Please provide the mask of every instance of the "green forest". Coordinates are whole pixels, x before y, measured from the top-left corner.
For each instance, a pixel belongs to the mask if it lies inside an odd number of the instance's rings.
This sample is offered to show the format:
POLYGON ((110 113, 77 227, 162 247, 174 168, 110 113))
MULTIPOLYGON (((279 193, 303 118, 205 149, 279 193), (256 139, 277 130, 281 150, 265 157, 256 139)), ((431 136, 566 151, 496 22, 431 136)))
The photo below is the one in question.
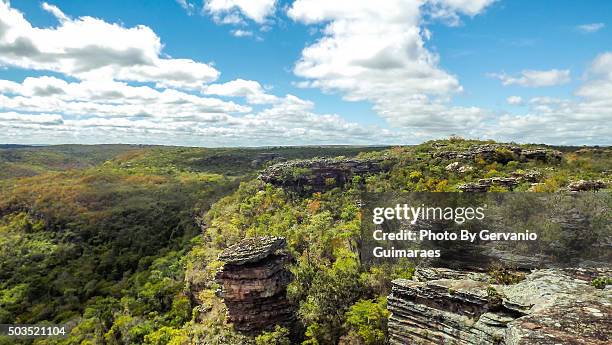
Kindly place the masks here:
MULTIPOLYGON (((250 337, 237 332, 225 320, 226 310, 213 277, 222 263, 216 259, 223 249, 248 236, 280 236, 286 238, 293 261, 290 268, 294 278, 288 288, 288 299, 296 305, 301 344, 385 344, 386 300, 393 278, 410 278, 415 270, 412 262, 370 265, 360 262, 358 251, 361 233, 360 193, 398 191, 460 192, 463 184, 489 179, 518 178, 512 188, 502 185, 489 186, 488 192, 524 191, 557 193, 580 181, 603 181, 600 192, 609 192, 612 167, 612 149, 597 147, 553 147, 511 144, 526 149, 542 148, 560 153, 553 158, 524 159, 502 145, 486 158, 477 154, 458 169, 451 165, 456 159, 431 153, 443 151, 462 152, 478 145, 490 145, 494 142, 451 138, 412 146, 390 147, 352 147, 346 146, 239 148, 220 149, 126 145, 68 145, 37 147, 0 147, 0 324, 69 324, 70 331, 66 338, 19 339, 20 344, 291 344, 289 330, 281 327, 250 337), (264 182, 258 175, 271 164, 312 159, 316 157, 355 157, 362 160, 384 160, 384 171, 360 175, 342 183, 326 181, 329 186, 325 191, 299 192, 264 182), (537 182, 527 178, 521 176, 536 176, 537 182)), ((285 175, 296 180, 309 173, 306 169, 294 168, 285 175)), ((16 339, 0 338, 0 344, 16 344, 16 339)))

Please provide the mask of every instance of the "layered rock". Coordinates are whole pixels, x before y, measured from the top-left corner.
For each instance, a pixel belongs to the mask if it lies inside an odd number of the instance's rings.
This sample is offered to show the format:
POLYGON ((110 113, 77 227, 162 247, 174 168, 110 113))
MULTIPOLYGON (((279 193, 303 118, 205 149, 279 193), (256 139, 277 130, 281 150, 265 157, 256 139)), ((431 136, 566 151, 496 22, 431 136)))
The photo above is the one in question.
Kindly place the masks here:
POLYGON ((606 184, 602 181, 583 180, 579 180, 571 183, 568 185, 568 189, 573 192, 586 191, 596 191, 600 189, 606 188, 606 184))
POLYGON ((474 167, 467 165, 463 165, 459 162, 455 162, 448 164, 445 168, 446 172, 447 171, 459 173, 465 173, 473 171, 474 167))
POLYGON ((438 272, 424 274, 436 279, 428 281, 394 280, 392 292, 388 298, 388 307, 391 313, 389 321, 389 344, 513 344, 608 344, 612 336, 612 322, 609 317, 612 313, 611 290, 599 290, 561 270, 535 270, 522 281, 513 285, 491 285, 478 274, 474 276, 464 272, 456 273, 442 272, 441 276, 451 276, 457 279, 442 278, 438 272))
POLYGON ((251 162, 251 167, 256 168, 260 167, 265 163, 272 161, 286 161, 286 159, 279 154, 277 153, 259 153, 251 162))
POLYGON ((497 162, 506 163, 511 160, 532 160, 549 161, 560 160, 562 157, 562 153, 555 150, 541 148, 527 149, 512 145, 489 144, 483 145, 475 145, 464 151, 442 151, 433 153, 433 158, 440 158, 450 160, 454 159, 467 160, 472 160, 476 158, 480 158, 488 162, 497 162))
POLYGON ((323 192, 342 185, 352 180, 353 176, 362 176, 377 173, 388 170, 389 166, 388 161, 384 159, 371 160, 361 159, 310 159, 276 164, 263 171, 259 177, 262 181, 286 188, 298 192, 323 192))
POLYGON ((518 185, 520 181, 518 178, 510 177, 493 177, 489 178, 480 179, 476 182, 462 184, 457 187, 460 190, 466 192, 487 192, 491 186, 499 186, 511 190, 518 185))
POLYGON ((293 277, 287 268, 291 256, 285 251, 286 243, 285 239, 276 237, 262 237, 246 239, 228 248, 219 256, 219 260, 224 262, 224 266, 217 274, 216 279, 222 288, 222 295, 228 311, 228 321, 233 324, 235 329, 241 332, 249 334, 255 334, 263 330, 273 329, 275 325, 291 326, 294 320, 294 308, 286 298, 286 288, 293 277))

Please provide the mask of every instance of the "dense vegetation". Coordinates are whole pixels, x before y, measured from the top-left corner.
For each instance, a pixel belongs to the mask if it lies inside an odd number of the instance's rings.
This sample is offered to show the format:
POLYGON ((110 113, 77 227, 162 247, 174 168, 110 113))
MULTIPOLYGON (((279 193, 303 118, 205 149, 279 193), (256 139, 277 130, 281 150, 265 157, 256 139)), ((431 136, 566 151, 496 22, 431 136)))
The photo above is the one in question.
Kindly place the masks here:
MULTIPOLYGON (((341 152, 351 155, 376 148, 312 147, 308 148, 216 149, 106 145, 97 146, 63 145, 46 147, 4 147, 0 149, 0 323, 67 323, 73 327, 70 337, 57 342, 72 344, 117 344, 166 343, 165 339, 192 318, 193 304, 185 290, 185 269, 190 250, 203 239, 199 236, 202 216, 216 200, 234 190, 242 179, 251 179, 261 165, 270 159, 308 158, 314 156, 334 156, 341 152)), ((0 343, 12 344, 15 339, 0 339, 0 343)), ((41 345, 47 340, 36 340, 41 345)))
POLYGON ((542 174, 542 183, 534 186, 522 181, 516 190, 555 191, 578 179, 609 179, 612 157, 610 150, 567 150, 560 162, 516 161, 509 152, 498 152, 506 158, 496 162, 474 159, 471 171, 460 173, 444 169, 451 162, 429 155, 437 144, 459 151, 479 142, 454 139, 392 149, 335 147, 329 148, 214 149, 148 147, 124 149, 111 160, 85 164, 83 169, 49 172, 30 177, 5 179, 0 187, 0 323, 69 323, 75 327, 66 339, 37 339, 35 344, 289 344, 289 331, 281 327, 252 338, 235 333, 225 322, 225 308, 215 292, 218 287, 213 277, 220 264, 216 259, 220 251, 244 237, 260 235, 286 236, 294 262, 291 268, 295 278, 289 287, 289 297, 297 306, 304 344, 334 344, 341 340, 348 344, 383 344, 387 314, 385 299, 392 279, 411 277, 413 270, 411 263, 368 265, 361 262, 358 253, 361 219, 358 202, 361 191, 456 191, 459 184, 485 177, 505 177, 536 170, 542 174), (355 179, 346 185, 321 193, 298 195, 253 178, 261 166, 278 160, 340 155, 349 156, 359 153, 360 158, 391 158, 394 164, 389 171, 355 179), (252 162, 262 154, 276 153, 268 163, 252 162))

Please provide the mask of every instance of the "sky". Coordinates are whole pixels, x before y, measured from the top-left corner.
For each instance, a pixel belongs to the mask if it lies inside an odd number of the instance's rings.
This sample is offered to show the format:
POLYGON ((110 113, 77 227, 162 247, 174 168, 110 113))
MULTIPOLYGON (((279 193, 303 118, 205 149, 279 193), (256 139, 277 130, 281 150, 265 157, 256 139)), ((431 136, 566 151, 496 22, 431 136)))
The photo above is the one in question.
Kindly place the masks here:
POLYGON ((572 145, 611 145, 612 129, 612 1, 447 0, 142 0, 70 1, 0 0, 0 143, 29 144, 82 144, 119 143, 206 146, 326 145, 330 144, 389 145, 413 144, 451 136, 509 142, 572 145))

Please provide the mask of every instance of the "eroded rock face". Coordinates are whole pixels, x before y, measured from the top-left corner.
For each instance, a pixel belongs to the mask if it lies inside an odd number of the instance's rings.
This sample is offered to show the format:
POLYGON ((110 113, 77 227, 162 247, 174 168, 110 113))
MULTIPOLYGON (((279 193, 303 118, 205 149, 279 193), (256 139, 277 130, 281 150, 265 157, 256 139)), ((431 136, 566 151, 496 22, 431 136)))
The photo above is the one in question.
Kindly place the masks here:
POLYGON ((568 189, 573 192, 584 191, 596 191, 600 189, 606 188, 606 184, 602 181, 594 181, 580 180, 571 183, 568 185, 568 189))
POLYGON ((487 192, 491 186, 499 186, 511 190, 518 185, 520 181, 519 178, 509 177, 493 177, 489 178, 479 179, 478 182, 468 183, 463 184, 457 187, 460 190, 464 192, 487 192))
POLYGON ((525 149, 518 146, 494 144, 487 144, 483 145, 475 145, 464 151, 442 151, 433 153, 432 157, 453 160, 451 159, 472 160, 476 158, 481 158, 488 162, 494 162, 506 163, 511 160, 532 160, 549 161, 560 160, 562 157, 562 153, 558 151, 543 148, 525 149))
POLYGON ((388 170, 390 165, 386 159, 376 160, 350 159, 312 159, 308 160, 294 161, 276 164, 263 171, 259 177, 262 181, 286 188, 298 192, 323 192, 342 185, 352 180, 353 176, 362 176, 377 173, 388 170))
POLYGON ((525 280, 513 285, 491 285, 479 275, 471 276, 467 272, 449 273, 447 269, 437 273, 436 269, 420 277, 429 276, 436 279, 427 281, 405 280, 394 280, 391 294, 388 298, 388 307, 392 314, 389 320, 389 344, 506 344, 510 345, 535 344, 608 344, 612 336, 612 294, 610 290, 599 290, 561 270, 537 270, 526 276, 525 280), (458 279, 440 278, 450 276, 458 279))
POLYGON ((291 259, 285 250, 286 242, 284 238, 272 237, 262 237, 246 239, 228 248, 219 256, 219 260, 224 262, 223 269, 217 273, 216 280, 222 287, 222 295, 228 310, 228 321, 233 324, 235 329, 241 332, 249 334, 255 334, 263 330, 273 329, 275 325, 291 326, 294 320, 294 308, 286 298, 286 289, 293 277, 286 267, 291 259))

